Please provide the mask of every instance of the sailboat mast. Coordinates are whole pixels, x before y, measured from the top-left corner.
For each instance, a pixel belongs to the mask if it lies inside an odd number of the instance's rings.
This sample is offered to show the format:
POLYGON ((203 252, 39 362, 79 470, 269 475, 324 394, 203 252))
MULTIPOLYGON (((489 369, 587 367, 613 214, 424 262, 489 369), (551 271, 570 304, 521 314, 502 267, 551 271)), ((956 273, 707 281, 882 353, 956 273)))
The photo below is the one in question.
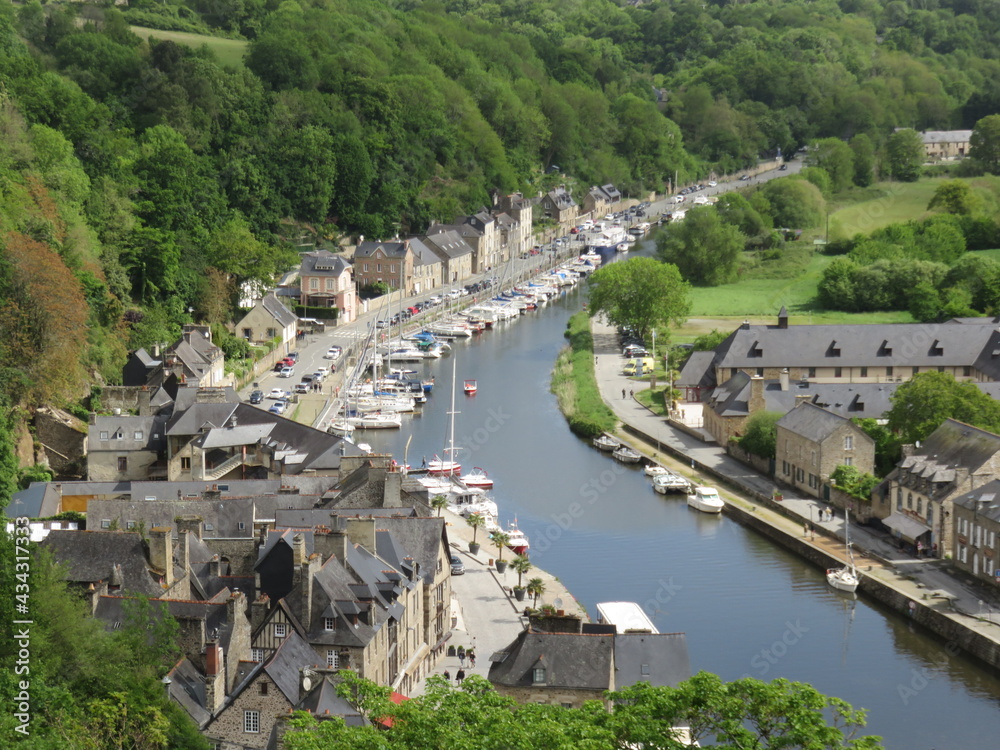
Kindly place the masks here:
POLYGON ((444 450, 453 464, 455 461, 455 454, 456 450, 454 444, 455 415, 459 413, 455 410, 455 395, 457 388, 457 359, 454 353, 452 354, 453 368, 453 372, 451 394, 451 408, 448 413, 450 418, 450 433, 448 446, 444 450))

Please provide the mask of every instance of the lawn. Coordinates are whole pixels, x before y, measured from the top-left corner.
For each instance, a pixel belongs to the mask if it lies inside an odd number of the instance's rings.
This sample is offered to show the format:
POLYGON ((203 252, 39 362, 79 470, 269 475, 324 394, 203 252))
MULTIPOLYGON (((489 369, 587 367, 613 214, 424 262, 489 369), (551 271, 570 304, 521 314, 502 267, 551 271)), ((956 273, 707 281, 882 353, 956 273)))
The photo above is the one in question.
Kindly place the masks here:
POLYGON ((137 35, 144 39, 151 37, 173 41, 179 44, 192 47, 208 46, 223 65, 238 68, 243 65, 243 57, 246 50, 247 42, 243 40, 228 39, 186 32, 162 30, 136 26, 130 26, 131 30, 137 35))
POLYGON ((873 195, 868 199, 841 207, 830 214, 830 237, 852 237, 860 232, 866 234, 889 224, 919 219, 929 214, 927 207, 936 189, 947 178, 930 178, 911 183, 885 182, 860 192, 864 195, 873 195))

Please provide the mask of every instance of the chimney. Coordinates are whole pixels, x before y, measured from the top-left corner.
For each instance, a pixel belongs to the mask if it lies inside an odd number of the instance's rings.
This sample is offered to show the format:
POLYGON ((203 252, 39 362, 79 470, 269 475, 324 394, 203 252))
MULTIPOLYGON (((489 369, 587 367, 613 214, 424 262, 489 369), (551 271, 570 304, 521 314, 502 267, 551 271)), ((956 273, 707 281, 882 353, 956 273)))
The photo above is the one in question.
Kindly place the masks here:
POLYGON ((351 542, 364 547, 369 551, 374 553, 376 549, 375 518, 370 517, 366 518, 348 518, 346 526, 347 534, 351 542))
POLYGON ((152 393, 148 386, 144 386, 139 390, 138 397, 138 415, 143 417, 152 416, 151 401, 151 397, 152 393))
POLYGON ((204 539, 204 523, 202 518, 197 516, 181 516, 176 519, 176 521, 179 532, 190 532, 199 540, 204 539))
POLYGON ((385 479, 383 493, 383 508, 396 508, 402 506, 401 495, 402 472, 398 471, 390 471, 385 475, 385 479))
POLYGON ((764 393, 764 378, 755 375, 751 377, 751 388, 748 406, 749 413, 753 414, 758 412, 764 410, 765 406, 764 393))
POLYGON ((250 605, 251 613, 251 630, 256 631, 264 621, 270 608, 270 601, 267 594, 262 594, 250 605))
POLYGON ((226 574, 222 560, 218 554, 214 554, 212 558, 209 562, 209 572, 212 577, 220 577, 226 574))
POLYGON ((191 569, 190 546, 191 531, 184 529, 179 531, 179 548, 180 564, 184 575, 188 575, 191 569))
POLYGON ((172 536, 170 527, 153 527, 149 533, 149 547, 150 563, 153 568, 159 571, 164 571, 164 583, 166 587, 170 587, 174 584, 173 571, 172 536))
POLYGON ((227 622, 232 625, 237 623, 241 619, 246 621, 246 612, 247 604, 245 595, 240 591, 237 590, 232 592, 231 596, 227 601, 227 622))
POLYGON ((787 392, 789 389, 789 372, 788 368, 783 368, 780 372, 779 378, 780 384, 780 388, 782 392, 787 392))
POLYGON ((813 394, 796 394, 795 399, 795 407, 798 407, 800 404, 812 402, 813 394))
POLYGON ((779 311, 778 316, 778 329, 788 329, 788 313, 786 307, 783 305, 779 311))
POLYGON ((225 700, 225 684, 223 662, 223 650, 216 641, 206 645, 205 664, 205 700, 206 708, 214 716, 221 708, 225 700))
POLYGON ((292 541, 293 559, 293 564, 296 566, 301 566, 307 561, 305 537, 303 533, 300 532, 295 534, 292 541))
POLYGON ((92 425, 96 425, 96 420, 97 414, 93 411, 89 413, 89 424, 92 425))

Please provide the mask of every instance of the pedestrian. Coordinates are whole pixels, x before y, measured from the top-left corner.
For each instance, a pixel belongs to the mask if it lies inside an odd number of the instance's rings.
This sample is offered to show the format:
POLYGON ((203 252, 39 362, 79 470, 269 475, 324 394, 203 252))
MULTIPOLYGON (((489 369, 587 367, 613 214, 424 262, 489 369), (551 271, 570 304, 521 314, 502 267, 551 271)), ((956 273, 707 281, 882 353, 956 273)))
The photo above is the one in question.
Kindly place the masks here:
POLYGON ((472 649, 467 652, 468 659, 469 657, 470 668, 475 668, 475 653, 472 649))
POLYGON ((808 526, 811 541, 815 539, 815 533, 813 525, 810 523, 808 526))
POLYGON ((460 669, 456 675, 456 682, 460 686, 466 675, 464 669, 460 669))
POLYGON ((923 544, 919 539, 916 543, 917 556, 918 558, 922 556, 923 548, 923 544))
POLYGON ((460 662, 460 666, 464 668, 464 665, 466 656, 466 652, 462 650, 458 650, 458 657, 460 662))
POLYGON ((449 671, 445 670, 443 674, 444 678, 448 681, 450 682, 451 676, 449 671))
POLYGON ((427 461, 426 456, 423 456, 422 461, 422 468, 427 468, 427 461))
POLYGON ((807 522, 804 522, 803 529, 804 533, 804 537, 807 537, 809 532, 809 526, 807 522))
POLYGON ((623 387, 622 392, 622 399, 624 400, 626 397, 626 391, 623 387))
POLYGON ((595 355, 595 365, 598 364, 598 357, 599 356, 595 355))
POLYGON ((634 398, 634 389, 630 389, 629 393, 629 397, 632 398, 634 398))

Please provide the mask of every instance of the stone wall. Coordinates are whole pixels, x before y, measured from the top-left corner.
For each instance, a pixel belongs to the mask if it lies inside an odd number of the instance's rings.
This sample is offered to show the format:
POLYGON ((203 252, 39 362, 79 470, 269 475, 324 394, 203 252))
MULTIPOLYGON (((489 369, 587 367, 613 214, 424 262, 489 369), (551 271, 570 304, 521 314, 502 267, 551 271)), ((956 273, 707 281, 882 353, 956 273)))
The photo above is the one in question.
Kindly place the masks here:
POLYGON ((211 551, 223 558, 227 558, 230 563, 230 576, 254 576, 254 566, 257 561, 257 540, 252 538, 232 539, 225 539, 205 538, 204 541, 211 551))
POLYGON ((285 714, 290 706, 282 691, 263 671, 248 685, 233 702, 229 704, 205 730, 205 735, 211 740, 222 741, 224 747, 265 749, 268 744, 272 729, 279 715, 285 714), (244 712, 248 710, 259 712, 259 732, 253 733, 244 732, 244 712), (261 695, 261 685, 267 685, 267 695, 261 695))
POLYGON ((586 701, 595 700, 603 701, 603 691, 548 687, 510 687, 498 685, 495 687, 498 694, 510 697, 521 704, 536 703, 542 703, 554 705, 568 705, 575 709, 581 708, 586 701))
POLYGON ((754 469, 758 472, 766 476, 771 476, 771 460, 751 453, 741 448, 734 442, 729 442, 726 447, 729 455, 754 469))
POLYGON ((35 438, 57 478, 68 478, 76 476, 79 472, 81 459, 86 455, 87 425, 76 417, 60 409, 45 407, 36 410, 34 418, 35 438))

